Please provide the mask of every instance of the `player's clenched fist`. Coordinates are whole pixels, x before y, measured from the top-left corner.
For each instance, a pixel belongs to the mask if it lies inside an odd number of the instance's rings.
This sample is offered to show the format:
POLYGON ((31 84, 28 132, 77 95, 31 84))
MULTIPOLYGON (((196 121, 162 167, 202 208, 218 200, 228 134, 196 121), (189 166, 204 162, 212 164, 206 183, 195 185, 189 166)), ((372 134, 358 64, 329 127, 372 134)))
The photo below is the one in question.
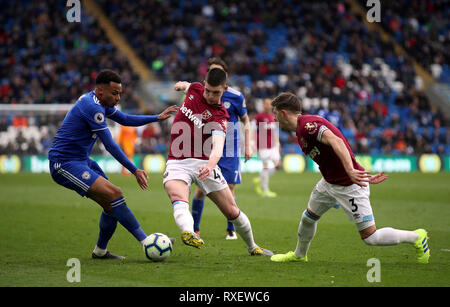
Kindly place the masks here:
POLYGON ((174 90, 177 91, 187 91, 185 90, 189 87, 190 83, 185 81, 181 81, 177 82, 174 86, 174 90))

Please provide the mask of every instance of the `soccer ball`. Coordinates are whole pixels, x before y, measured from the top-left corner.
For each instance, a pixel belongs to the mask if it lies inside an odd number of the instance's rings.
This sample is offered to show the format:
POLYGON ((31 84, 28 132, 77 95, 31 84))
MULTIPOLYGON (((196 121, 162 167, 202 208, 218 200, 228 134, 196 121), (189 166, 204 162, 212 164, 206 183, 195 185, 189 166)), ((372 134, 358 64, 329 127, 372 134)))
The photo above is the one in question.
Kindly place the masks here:
POLYGON ((154 262, 159 262, 165 260, 172 252, 172 244, 169 238, 165 234, 159 233, 152 233, 144 240, 143 247, 146 257, 150 260, 154 262))

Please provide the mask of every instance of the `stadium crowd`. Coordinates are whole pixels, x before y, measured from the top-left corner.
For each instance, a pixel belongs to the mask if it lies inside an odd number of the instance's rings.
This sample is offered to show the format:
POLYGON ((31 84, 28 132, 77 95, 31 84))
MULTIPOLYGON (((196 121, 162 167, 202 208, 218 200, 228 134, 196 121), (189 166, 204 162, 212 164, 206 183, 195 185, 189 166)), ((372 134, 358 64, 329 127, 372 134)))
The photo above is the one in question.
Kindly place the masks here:
MULTIPOLYGON (((447 0, 428 0, 424 1, 414 0, 401 0, 399 1, 383 1, 381 8, 381 23, 384 29, 390 33, 401 46, 438 80, 449 83, 450 79, 450 7, 447 0)), ((365 5, 364 1, 360 0, 361 5, 365 5)))
MULTIPOLYGON (((343 1, 332 2, 304 1, 286 1, 280 6, 278 1, 251 2, 235 1, 141 1, 125 3, 117 1, 101 1, 104 10, 116 21, 117 25, 148 64, 160 78, 191 81, 202 80, 206 69, 205 59, 213 55, 221 56, 229 65, 232 76, 232 83, 245 94, 250 115, 254 115, 257 110, 257 102, 265 97, 272 97, 281 91, 294 91, 305 101, 305 112, 318 113, 328 118, 341 128, 358 153, 385 154, 410 154, 428 152, 442 154, 450 152, 449 143, 448 116, 432 106, 422 91, 422 85, 411 62, 401 56, 396 55, 392 44, 383 41, 379 33, 369 32, 359 16, 350 11, 349 5, 343 1), (164 12, 153 18, 147 18, 152 11, 164 12)), ((282 133, 285 152, 299 150, 291 144, 295 138, 282 133)))
MULTIPOLYGON (((138 76, 133 72, 124 56, 109 41, 97 23, 95 19, 83 13, 82 18, 83 22, 75 22, 71 23, 66 20, 66 9, 65 2, 56 0, 44 1, 38 1, 21 0, 3 2, 0 18, 0 73, 1 77, 0 98, 2 103, 19 103, 26 104, 49 103, 74 103, 80 94, 93 88, 96 75, 99 67, 108 67, 120 71, 124 83, 132 84, 138 80, 138 76)), ((124 108, 137 107, 131 88, 123 94, 124 108)))
MULTIPOLYGON (((284 0, 282 6, 277 0, 259 1, 212 1, 198 0, 164 1, 142 0, 132 2, 97 0, 103 9, 158 78, 165 80, 201 81, 206 73, 206 59, 213 55, 222 57, 229 64, 231 85, 243 92, 251 119, 259 111, 262 98, 273 97, 282 91, 292 91, 303 99, 305 113, 317 113, 325 117, 340 128, 358 154, 414 154, 427 153, 450 154, 450 132, 448 116, 432 105, 423 93, 422 84, 411 62, 395 53, 393 44, 383 41, 379 33, 368 31, 360 16, 352 12, 346 1, 302 1, 284 0)), ((0 96, 2 103, 72 103, 80 94, 92 88, 96 70, 101 66, 119 70, 126 84, 134 84, 138 77, 133 73, 126 60, 109 42, 94 20, 84 14, 82 24, 71 24, 62 18, 65 7, 55 1, 49 1, 45 5, 23 0, 6 4, 0 30, 1 75, 0 96)), ((442 20, 448 20, 448 10, 437 10, 442 1, 426 0, 435 9, 427 9, 427 15, 412 9, 401 11, 402 6, 383 2, 383 24, 402 46, 413 37, 419 42, 406 50, 430 71, 433 64, 442 64, 442 72, 448 60, 448 26, 442 26, 442 20), (391 29, 395 15, 401 24, 417 24, 417 27, 401 27, 400 35, 391 29), (436 23, 434 35, 429 37, 423 30, 429 23, 436 23)), ((164 152, 168 126, 141 129, 136 152, 164 152), (156 130, 145 134, 150 139, 142 140, 145 130, 156 130)), ((284 153, 300 152, 293 135, 283 132, 280 136, 284 153)), ((122 100, 123 108, 128 109, 136 108, 132 95, 133 88, 129 87, 122 100)), ((2 115, 1 122, 10 127, 14 118, 10 115, 2 115)), ((4 142, 0 142, 0 150, 4 152, 4 142)), ((46 146, 36 146, 45 152, 46 146)), ((50 137, 54 130, 47 128, 50 137)))
MULTIPOLYGON (((121 100, 121 108, 137 111, 138 103, 133 93, 133 86, 139 80, 139 76, 132 70, 125 56, 113 46, 95 20, 83 11, 80 23, 71 23, 66 20, 66 1, 37 1, 22 0, 18 1, 2 1, 2 13, 0 19, 0 104, 73 104, 81 94, 93 89, 99 67, 105 67, 120 71, 122 80, 125 85, 121 100)), ((59 125, 65 114, 34 114, 5 111, 0 113, 0 154, 46 154, 59 125)))

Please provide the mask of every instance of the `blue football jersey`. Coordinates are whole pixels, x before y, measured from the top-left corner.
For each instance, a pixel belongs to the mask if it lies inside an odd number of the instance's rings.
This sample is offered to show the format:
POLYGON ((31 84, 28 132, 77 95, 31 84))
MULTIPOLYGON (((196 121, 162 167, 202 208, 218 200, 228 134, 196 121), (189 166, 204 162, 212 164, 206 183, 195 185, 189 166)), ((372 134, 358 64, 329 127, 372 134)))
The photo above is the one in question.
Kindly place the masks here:
POLYGON ((221 100, 228 113, 230 118, 229 121, 223 154, 224 157, 240 157, 239 147, 240 141, 239 118, 246 114, 247 114, 247 110, 244 96, 240 92, 235 89, 228 87, 222 96, 221 100))
POLYGON ((97 138, 96 131, 108 129, 105 118, 115 113, 117 109, 115 107, 111 108, 102 106, 92 90, 81 96, 64 118, 63 122, 56 135, 49 153, 49 161, 85 160, 89 158, 93 146, 97 138))

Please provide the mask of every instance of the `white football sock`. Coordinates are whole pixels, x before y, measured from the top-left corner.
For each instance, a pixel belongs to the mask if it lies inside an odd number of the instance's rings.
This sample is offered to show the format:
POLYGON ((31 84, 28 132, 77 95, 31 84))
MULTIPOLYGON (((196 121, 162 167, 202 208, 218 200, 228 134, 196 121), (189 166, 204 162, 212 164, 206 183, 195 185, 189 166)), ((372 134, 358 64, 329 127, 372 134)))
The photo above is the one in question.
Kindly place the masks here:
POLYGON ((236 219, 229 221, 232 222, 235 227, 236 232, 239 234, 247 246, 249 252, 251 252, 257 246, 254 241, 253 236, 251 224, 248 218, 245 214, 244 212, 240 211, 239 215, 236 219))
POLYGON ((299 225, 298 232, 298 238, 297 245, 295 250, 295 254, 300 258, 306 256, 309 249, 310 244, 316 233, 317 229, 317 220, 313 218, 308 214, 306 210, 305 210, 302 215, 299 225))
POLYGON ((369 245, 385 246, 392 245, 396 245, 400 243, 413 243, 418 239, 418 234, 412 231, 399 230, 389 227, 378 229, 371 235, 364 240, 365 243, 369 245))
POLYGON ((263 192, 267 191, 268 190, 269 182, 269 170, 265 168, 264 167, 261 171, 260 176, 261 188, 263 192))
POLYGON ((173 208, 174 212, 173 213, 175 221, 178 227, 179 227, 182 232, 188 230, 186 231, 194 232, 194 221, 191 213, 189 210, 189 204, 186 202, 181 201, 177 201, 173 203, 173 208))
POLYGON ((269 167, 268 170, 269 177, 270 177, 275 173, 276 169, 273 167, 269 167))

